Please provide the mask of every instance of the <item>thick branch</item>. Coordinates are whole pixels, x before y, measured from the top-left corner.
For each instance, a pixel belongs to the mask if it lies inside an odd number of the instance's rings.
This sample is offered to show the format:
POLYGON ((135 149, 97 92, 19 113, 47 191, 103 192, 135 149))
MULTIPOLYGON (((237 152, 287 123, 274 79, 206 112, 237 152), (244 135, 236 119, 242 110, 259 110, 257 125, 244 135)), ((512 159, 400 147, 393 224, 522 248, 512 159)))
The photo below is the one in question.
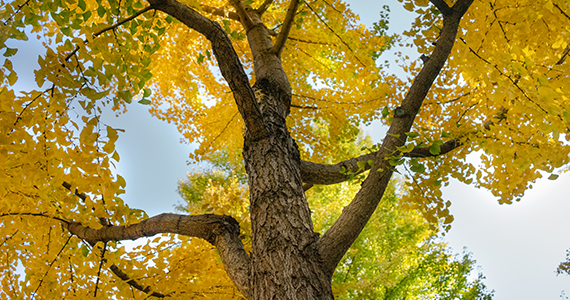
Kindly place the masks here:
POLYGON ((286 41, 288 37, 298 6, 300 0, 291 0, 286 17, 283 23, 282 28, 272 49, 273 53, 280 57, 286 41))
POLYGON ((446 4, 444 0, 430 0, 431 3, 445 16, 451 15, 452 11, 452 9, 446 4))
POLYGON ((410 158, 417 157, 421 158, 426 157, 431 157, 438 156, 446 154, 459 147, 463 144, 454 139, 453 139, 443 143, 440 147, 440 152, 437 154, 432 154, 430 151, 430 147, 420 147, 414 148, 411 152, 403 154, 404 157, 412 157, 410 158))
POLYGON ((246 10, 246 8, 241 2, 241 0, 230 0, 230 2, 234 7, 236 10, 242 24, 247 32, 248 31, 254 26, 254 24, 251 18, 246 10))
POLYGON ((161 233, 171 233, 200 238, 209 242, 217 248, 227 273, 242 293, 247 297, 252 294, 249 282, 250 272, 250 260, 239 237, 239 225, 236 220, 229 216, 209 215, 193 215, 161 214, 132 225, 124 226, 106 226, 99 229, 88 228, 78 223, 64 224, 70 232, 90 243, 126 240, 133 240, 142 237, 149 237, 161 233))
POLYGON ((203 16, 194 10, 183 4, 174 0, 149 0, 152 6, 156 9, 164 12, 172 16, 190 28, 197 31, 205 36, 211 43, 212 48, 222 74, 232 90, 239 111, 246 124, 246 129, 253 138, 261 138, 266 136, 266 131, 260 111, 255 99, 254 91, 249 84, 249 80, 227 34, 219 24, 203 16))
MULTIPOLYGON (((377 152, 373 152, 365 155, 340 162, 336 164, 330 165, 316 163, 305 161, 301 161, 301 174, 303 182, 307 184, 318 184, 322 185, 335 184, 349 180, 352 176, 360 174, 372 168, 372 166, 367 162, 374 159, 377 152), (359 167, 359 161, 361 166, 365 168, 359 167)), ((432 154, 430 151, 430 147, 420 147, 414 148, 411 152, 402 154, 403 157, 431 157, 443 155, 463 145, 454 139, 453 139, 443 143, 440 147, 440 153, 436 154, 432 154)))
POLYGON ((340 183, 349 180, 353 176, 361 173, 371 168, 367 163, 365 169, 359 169, 358 164, 360 162, 366 162, 375 158, 376 152, 373 153, 367 154, 331 165, 328 165, 310 162, 302 160, 300 164, 302 181, 307 184, 319 184, 324 185, 340 183))
POLYGON ((374 168, 363 183, 361 189, 352 201, 343 211, 338 219, 319 241, 318 246, 325 271, 331 277, 338 263, 360 233, 370 218, 381 199, 392 175, 393 169, 386 158, 397 152, 397 148, 405 144, 407 137, 405 133, 410 131, 416 116, 428 92, 444 65, 453 47, 461 18, 474 0, 458 0, 451 10, 451 14, 444 15, 443 27, 435 48, 430 58, 416 77, 405 98, 402 102, 383 142, 380 150, 376 153, 374 161, 374 168))

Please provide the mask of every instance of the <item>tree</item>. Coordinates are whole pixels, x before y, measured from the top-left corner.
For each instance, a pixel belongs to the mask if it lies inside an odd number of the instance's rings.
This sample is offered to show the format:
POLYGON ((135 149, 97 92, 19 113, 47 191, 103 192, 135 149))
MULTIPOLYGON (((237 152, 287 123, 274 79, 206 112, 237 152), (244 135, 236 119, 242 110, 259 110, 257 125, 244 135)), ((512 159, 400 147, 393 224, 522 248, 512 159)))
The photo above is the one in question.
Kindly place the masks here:
POLYGON ((193 283, 186 265, 171 263, 193 260, 161 238, 140 251, 154 262, 146 266, 115 242, 166 233, 205 240, 216 247, 229 278, 244 296, 251 299, 332 299, 331 279, 340 261, 372 216, 399 164, 410 170, 410 192, 404 203, 420 210, 430 222, 447 226, 453 221, 439 190, 451 177, 489 189, 505 204, 519 198, 534 181, 549 172, 552 180, 568 163, 568 102, 567 41, 568 4, 558 1, 500 1, 490 2, 426 0, 406 1, 403 6, 419 15, 408 35, 424 61, 407 60, 404 66, 410 77, 402 80, 387 73, 375 60, 398 40, 383 34, 383 19, 372 32, 358 25, 354 14, 340 1, 240 1, 199 3, 195 1, 160 0, 138 1, 19 1, 3 3, 1 45, 7 58, 2 69, 0 120, 3 177, 0 182, 1 248, 2 296, 17 298, 26 295, 42 297, 141 297, 136 290, 155 297, 186 295, 179 287, 193 283), (119 197, 125 186, 125 180, 110 170, 119 157, 114 148, 119 130, 99 121, 106 104, 119 111, 134 99, 151 106, 151 114, 174 123, 188 140, 201 143, 193 158, 209 159, 214 150, 241 147, 248 180, 252 234, 251 254, 245 251, 237 220, 227 215, 186 215, 164 214, 147 218, 145 213, 128 207, 119 197), (305 192, 313 186, 340 183, 369 170, 358 192, 322 237, 315 233, 305 192), (9 57, 17 52, 8 39, 27 39, 26 26, 42 38, 47 49, 34 76, 39 88, 18 94, 10 88, 18 79, 9 57), (355 137, 354 127, 376 119, 390 127, 382 143, 361 155, 332 164, 331 159, 345 159, 337 146, 355 137), (476 169, 467 158, 468 153, 481 153, 482 168, 476 169))

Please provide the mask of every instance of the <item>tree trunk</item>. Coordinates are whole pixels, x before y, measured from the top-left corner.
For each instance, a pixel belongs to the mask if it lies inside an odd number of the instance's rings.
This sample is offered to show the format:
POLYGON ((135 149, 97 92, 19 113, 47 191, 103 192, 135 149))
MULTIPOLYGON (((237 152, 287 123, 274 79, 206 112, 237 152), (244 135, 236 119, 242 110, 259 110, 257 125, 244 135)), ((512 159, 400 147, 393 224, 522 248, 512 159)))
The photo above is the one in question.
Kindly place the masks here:
POLYGON ((316 246, 318 234, 314 232, 309 209, 302 186, 300 171, 300 155, 296 144, 286 127, 285 120, 286 112, 279 108, 290 101, 290 93, 277 88, 265 79, 257 82, 254 88, 261 108, 264 121, 269 130, 267 138, 255 140, 246 133, 243 155, 249 180, 253 242, 251 259, 252 259, 251 285, 254 299, 333 299, 330 278, 323 271, 316 246))

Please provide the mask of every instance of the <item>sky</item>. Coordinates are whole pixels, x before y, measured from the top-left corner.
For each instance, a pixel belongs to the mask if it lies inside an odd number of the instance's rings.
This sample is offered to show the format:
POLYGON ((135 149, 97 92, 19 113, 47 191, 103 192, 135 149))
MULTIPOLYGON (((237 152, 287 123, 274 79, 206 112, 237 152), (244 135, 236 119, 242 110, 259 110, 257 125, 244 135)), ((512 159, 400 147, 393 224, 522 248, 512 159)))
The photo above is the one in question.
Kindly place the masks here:
MULTIPOLYGON (((486 277, 486 285, 495 291, 495 300, 508 300, 561 299, 562 290, 570 295, 570 276, 556 276, 555 271, 558 264, 565 259, 566 250, 570 247, 570 219, 567 215, 570 211, 570 197, 567 192, 570 184, 570 174, 563 174, 556 180, 541 179, 528 191, 520 202, 509 205, 499 205, 496 198, 487 191, 454 182, 444 189, 444 198, 452 201, 451 212, 455 218, 451 229, 443 239, 458 254, 466 247, 486 277)), ((116 147, 122 159, 115 170, 127 180, 126 194, 122 197, 131 207, 143 209, 151 216, 164 212, 174 212, 174 208, 181 200, 176 190, 178 180, 185 178, 187 173, 198 166, 188 164, 188 155, 194 149, 191 145, 180 143, 181 137, 175 126, 151 117, 145 105, 133 104, 128 107, 128 112, 115 119, 113 113, 104 117, 103 122, 127 131, 120 136, 116 147)), ((349 6, 360 16, 363 23, 368 26, 378 19, 382 5, 389 5, 391 12, 391 31, 396 32, 406 29, 412 20, 410 14, 400 8, 401 4, 396 1, 375 1, 349 0, 349 6)), ((12 44, 20 49, 14 60, 20 78, 29 78, 28 82, 20 80, 17 87, 27 91, 32 88, 34 63, 38 54, 37 48, 12 44)), ((374 124, 366 129, 376 142, 380 142, 385 129, 374 124)))

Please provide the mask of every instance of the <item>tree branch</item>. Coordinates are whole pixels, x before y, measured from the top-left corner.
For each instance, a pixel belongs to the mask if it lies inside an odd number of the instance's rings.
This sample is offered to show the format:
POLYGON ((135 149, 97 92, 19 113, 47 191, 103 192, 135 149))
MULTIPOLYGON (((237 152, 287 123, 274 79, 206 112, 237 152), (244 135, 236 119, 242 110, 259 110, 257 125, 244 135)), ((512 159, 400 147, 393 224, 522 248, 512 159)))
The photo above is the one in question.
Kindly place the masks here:
MULTIPOLYGON (((346 181, 355 175, 360 174, 368 170, 372 167, 368 162, 375 159, 375 155, 379 152, 374 152, 331 165, 315 163, 301 160, 301 173, 302 179, 305 184, 316 184, 325 185, 334 184, 346 181), (364 166, 363 168, 359 166, 359 161, 364 166)), ((436 154, 432 154, 429 147, 418 147, 407 153, 403 153, 402 157, 414 158, 415 157, 421 158, 438 156, 446 154, 463 145, 456 140, 452 139, 443 143, 440 147, 440 153, 436 154)))
POLYGON ((100 229, 92 229, 75 222, 63 224, 71 233, 93 244, 99 241, 105 242, 109 241, 132 240, 142 237, 149 237, 161 233, 171 233, 204 239, 216 247, 219 253, 227 273, 238 288, 248 298, 251 294, 251 289, 249 281, 250 273, 250 260, 239 237, 239 224, 235 219, 229 216, 211 215, 195 215, 161 214, 142 221, 136 224, 124 226, 105 226, 100 229))
POLYGON ((444 0, 430 0, 431 3, 441 12, 443 16, 446 16, 451 15, 452 11, 452 9, 446 4, 444 0))
POLYGON ((432 154, 430 151, 430 147, 420 147, 414 148, 411 152, 402 154, 402 156, 412 158, 416 157, 421 158, 438 156, 446 154, 458 148, 463 145, 463 144, 454 139, 452 139, 443 143, 440 147, 440 152, 437 154, 432 154))
POLYGON ((258 8, 257 7, 256 11, 260 16, 263 15, 268 8, 273 2, 275 0, 265 0, 263 4, 258 8))
MULTIPOLYGON (((111 30, 115 29, 123 24, 132 20, 144 13, 152 9, 153 9, 152 5, 142 9, 131 16, 124 19, 115 24, 105 28, 97 32, 92 35, 94 38, 99 36, 105 32, 111 30)), ((80 47, 78 44, 76 47, 65 59, 66 62, 72 57, 76 54, 80 47)), ((84 41, 85 45, 88 41, 89 40, 85 39, 84 41)))
POLYGON ((246 10, 246 8, 241 2, 241 0, 230 0, 230 2, 234 7, 236 10, 242 24, 247 32, 248 31, 255 26, 251 18, 246 10))
POLYGON ((280 57, 286 41, 288 37, 299 3, 299 0, 291 0, 286 17, 283 23, 282 28, 273 47, 271 51, 280 57))
POLYGON ((124 272, 118 267, 114 264, 110 266, 111 271, 118 277, 134 288, 138 290, 147 294, 152 297, 163 298, 167 297, 167 295, 152 291, 152 293, 150 285, 145 287, 138 282, 134 279, 131 278, 124 272))
POLYGON ((444 16, 443 27, 435 48, 430 58, 415 78, 406 96, 399 107, 399 113, 395 115, 387 134, 384 139, 379 151, 374 156, 374 169, 369 173, 360 190, 348 206, 344 208, 340 216, 332 226, 320 239, 317 246, 320 253, 324 270, 331 277, 338 263, 365 226, 382 198, 393 172, 393 168, 386 158, 397 152, 397 148, 405 144, 407 137, 404 133, 409 132, 428 92, 444 65, 453 47, 456 38, 460 20, 474 0, 458 0, 451 10, 450 14, 444 16))
POLYGON ((219 24, 203 16, 194 10, 183 4, 175 0, 148 0, 153 7, 174 17, 190 28, 197 31, 205 36, 211 43, 212 48, 222 74, 232 90, 238 109, 245 122, 247 133, 251 135, 255 139, 259 139, 267 135, 266 129, 264 125, 260 110, 255 99, 254 91, 249 84, 249 80, 227 34, 219 24))

